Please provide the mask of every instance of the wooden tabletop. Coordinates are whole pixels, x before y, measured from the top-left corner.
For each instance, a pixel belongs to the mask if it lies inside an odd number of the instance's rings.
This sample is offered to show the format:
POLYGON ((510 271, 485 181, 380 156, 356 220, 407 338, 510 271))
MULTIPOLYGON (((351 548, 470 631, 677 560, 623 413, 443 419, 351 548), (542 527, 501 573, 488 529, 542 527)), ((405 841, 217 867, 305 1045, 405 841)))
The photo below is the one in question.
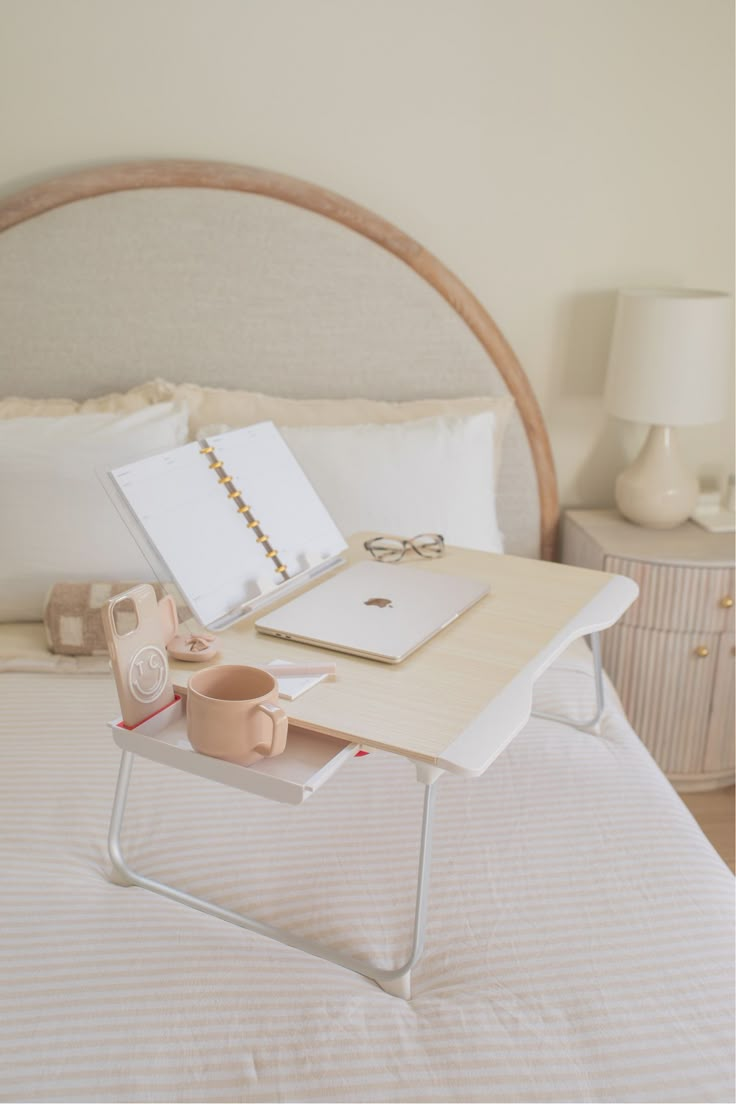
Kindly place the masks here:
MULTIPOLYGON (((338 679, 322 683, 294 702, 280 702, 292 720, 308 728, 347 739, 362 746, 380 748, 457 773, 475 775, 482 773, 529 717, 533 681, 574 638, 614 623, 637 595, 636 584, 622 577, 556 563, 448 547, 444 556, 432 561, 407 556, 404 562, 424 570, 475 578, 490 584, 491 593, 398 666, 258 634, 253 623, 260 612, 219 635, 223 648, 218 662, 260 665, 278 658, 296 662, 336 661, 338 679)), ((351 538, 347 564, 369 558, 361 545, 366 533, 351 538)), ((191 664, 173 663, 177 682, 200 667, 191 664)))

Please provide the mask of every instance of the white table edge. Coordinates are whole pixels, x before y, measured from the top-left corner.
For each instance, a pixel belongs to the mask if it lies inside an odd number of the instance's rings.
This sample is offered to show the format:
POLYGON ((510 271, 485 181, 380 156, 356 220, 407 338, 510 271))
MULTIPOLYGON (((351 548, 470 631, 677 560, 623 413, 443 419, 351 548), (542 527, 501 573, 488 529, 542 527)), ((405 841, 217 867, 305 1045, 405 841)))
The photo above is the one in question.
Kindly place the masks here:
POLYGON ((606 584, 515 677, 481 712, 474 720, 445 750, 436 762, 438 768, 466 777, 478 777, 484 773, 526 723, 531 714, 534 682, 574 640, 609 627, 615 623, 638 596, 639 586, 629 577, 614 574, 606 584))

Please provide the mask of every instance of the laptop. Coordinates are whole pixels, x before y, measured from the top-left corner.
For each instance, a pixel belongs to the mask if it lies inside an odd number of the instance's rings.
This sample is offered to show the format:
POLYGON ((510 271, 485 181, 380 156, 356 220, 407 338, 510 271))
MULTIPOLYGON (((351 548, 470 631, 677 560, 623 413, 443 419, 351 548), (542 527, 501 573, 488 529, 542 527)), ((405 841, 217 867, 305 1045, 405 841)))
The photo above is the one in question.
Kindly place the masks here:
POLYGON ((400 564, 365 562, 351 567, 256 621, 256 628, 263 633, 394 664, 400 662, 451 623, 488 593, 488 584, 476 580, 423 570, 400 564))

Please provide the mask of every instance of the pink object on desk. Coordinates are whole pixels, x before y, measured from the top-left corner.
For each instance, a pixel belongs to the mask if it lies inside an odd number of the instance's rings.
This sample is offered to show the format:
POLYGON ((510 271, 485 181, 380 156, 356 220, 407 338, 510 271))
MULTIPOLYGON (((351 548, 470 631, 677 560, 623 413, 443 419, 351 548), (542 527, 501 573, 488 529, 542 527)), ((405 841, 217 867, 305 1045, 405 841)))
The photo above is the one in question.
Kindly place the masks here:
POLYGON ((134 727, 173 701, 174 695, 165 649, 166 636, 156 595, 151 584, 139 584, 107 601, 101 609, 102 622, 124 723, 129 727, 134 727), (132 610, 135 618, 134 627, 125 631, 118 622, 119 606, 132 610))
POLYGON ((275 678, 260 668, 237 665, 223 665, 196 672, 190 678, 187 693, 187 732, 190 743, 198 752, 247 766, 264 757, 270 757, 283 753, 287 743, 288 716, 277 704, 278 690, 275 678))
POLYGON ((190 662, 203 662, 208 661, 218 654, 219 648, 219 643, 215 635, 202 631, 197 633, 187 634, 176 634, 167 644, 167 651, 172 658, 190 662))
POLYGON ((280 663, 264 665, 263 669, 278 678, 324 676, 336 677, 336 663, 310 664, 300 664, 280 663))
POLYGON ((216 656, 219 650, 219 642, 216 636, 204 630, 193 632, 179 632, 179 624, 176 604, 172 596, 168 595, 158 603, 159 615, 166 642, 166 650, 172 658, 189 662, 207 662, 216 656))

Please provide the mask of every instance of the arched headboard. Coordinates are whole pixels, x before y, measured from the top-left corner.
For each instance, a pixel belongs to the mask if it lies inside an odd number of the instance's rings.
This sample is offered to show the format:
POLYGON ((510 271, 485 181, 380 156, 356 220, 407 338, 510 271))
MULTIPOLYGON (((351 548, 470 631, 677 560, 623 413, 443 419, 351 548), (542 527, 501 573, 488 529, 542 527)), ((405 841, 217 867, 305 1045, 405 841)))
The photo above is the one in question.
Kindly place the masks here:
POLYGON ((558 516, 557 486, 547 432, 531 386, 515 354, 486 310, 458 279, 418 243, 375 214, 327 190, 287 176, 233 164, 178 160, 120 164, 74 173, 25 190, 0 203, 0 377, 3 394, 81 398, 131 387, 154 377, 300 397, 365 397, 392 399, 511 394, 517 406, 507 433, 498 489, 498 513, 509 553, 553 557, 558 516))

